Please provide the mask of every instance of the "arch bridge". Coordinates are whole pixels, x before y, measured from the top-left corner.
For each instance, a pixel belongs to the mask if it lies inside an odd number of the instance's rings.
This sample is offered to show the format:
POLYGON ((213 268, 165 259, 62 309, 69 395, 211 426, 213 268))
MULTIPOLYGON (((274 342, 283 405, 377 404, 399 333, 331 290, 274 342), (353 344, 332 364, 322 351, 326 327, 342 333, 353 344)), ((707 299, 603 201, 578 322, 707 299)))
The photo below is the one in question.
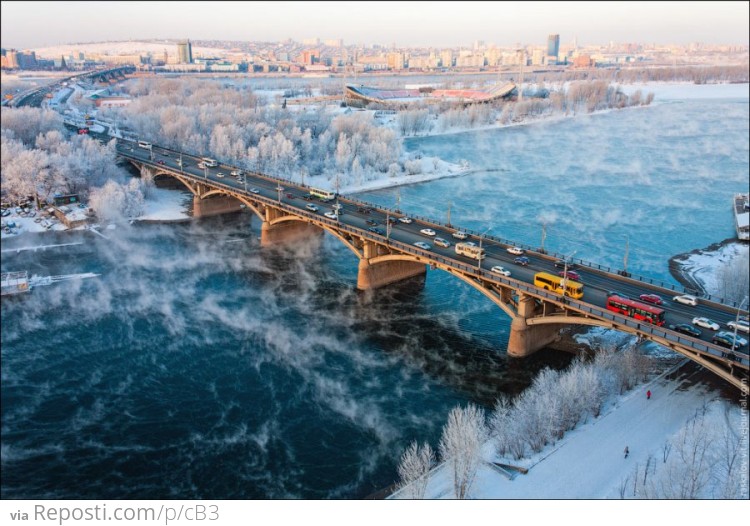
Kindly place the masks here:
MULTIPOLYGON (((194 195, 194 216, 240 209, 242 204, 261 221, 261 245, 268 246, 328 232, 350 250, 358 260, 357 288, 363 290, 376 289, 396 282, 425 274, 428 267, 446 272, 483 294, 512 319, 507 353, 512 356, 523 357, 533 353, 558 339, 562 328, 571 325, 599 326, 629 333, 671 349, 704 367, 740 389, 747 388, 749 362, 746 348, 734 351, 700 339, 616 313, 606 308, 606 291, 617 290, 652 293, 667 297, 685 292, 644 278, 624 277, 622 273, 590 264, 580 265, 578 271, 585 274, 586 301, 574 299, 533 285, 533 273, 538 270, 554 270, 554 258, 542 251, 527 250, 533 268, 514 267, 514 278, 498 274, 447 249, 427 250, 414 245, 415 241, 430 240, 419 232, 426 227, 449 239, 458 229, 424 218, 415 218, 409 223, 392 220, 406 217, 402 212, 378 207, 353 199, 336 198, 343 214, 335 215, 333 203, 309 200, 309 187, 258 173, 244 171, 239 181, 228 174, 238 168, 227 165, 198 168, 199 158, 164 148, 141 149, 131 142, 119 140, 117 153, 138 168, 144 177, 168 176, 180 182, 194 195), (386 232, 367 224, 385 225, 386 232)), ((672 321, 690 323, 693 316, 707 316, 727 322, 739 315, 739 310, 721 302, 702 299, 697 307, 664 306, 672 321)), ((488 257, 502 262, 509 257, 506 249, 515 243, 470 234, 471 239, 485 243, 488 257)))

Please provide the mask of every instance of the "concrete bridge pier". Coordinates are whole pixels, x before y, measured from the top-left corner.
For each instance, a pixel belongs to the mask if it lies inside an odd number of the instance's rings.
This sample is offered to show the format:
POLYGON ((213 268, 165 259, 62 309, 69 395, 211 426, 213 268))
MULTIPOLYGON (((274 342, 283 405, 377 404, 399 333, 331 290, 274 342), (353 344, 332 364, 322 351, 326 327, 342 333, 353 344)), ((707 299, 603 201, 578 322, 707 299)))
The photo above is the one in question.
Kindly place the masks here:
POLYGON ((240 211, 241 209, 241 202, 236 198, 229 196, 222 196, 216 195, 201 199, 199 195, 194 195, 193 200, 193 218, 205 217, 240 211))
POLYGON ((525 357, 560 339, 559 331, 561 326, 557 324, 549 324, 527 325, 526 320, 534 315, 536 307, 534 297, 519 293, 517 309, 517 315, 513 318, 507 352, 508 356, 519 357, 525 357))
POLYGON ((279 218, 284 216, 284 212, 270 207, 265 207, 265 218, 262 223, 261 228, 261 246, 266 247, 278 244, 296 241, 313 237, 322 236, 324 230, 310 223, 297 220, 287 220, 273 223, 279 218))
POLYGON ((362 291, 375 289, 417 276, 426 274, 426 264, 412 261, 399 260, 371 261, 376 258, 387 253, 386 247, 370 241, 365 241, 363 247, 363 256, 359 262, 357 285, 357 289, 362 291))

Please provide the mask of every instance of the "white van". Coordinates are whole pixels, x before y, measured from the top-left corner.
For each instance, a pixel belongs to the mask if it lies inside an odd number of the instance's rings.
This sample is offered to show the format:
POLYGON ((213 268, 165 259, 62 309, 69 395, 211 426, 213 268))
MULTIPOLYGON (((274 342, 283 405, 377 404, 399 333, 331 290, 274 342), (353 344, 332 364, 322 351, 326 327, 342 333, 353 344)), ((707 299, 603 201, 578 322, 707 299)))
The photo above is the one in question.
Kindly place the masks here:
POLYGON ((139 140, 138 142, 138 146, 145 149, 150 150, 152 149, 152 144, 145 141, 139 140))

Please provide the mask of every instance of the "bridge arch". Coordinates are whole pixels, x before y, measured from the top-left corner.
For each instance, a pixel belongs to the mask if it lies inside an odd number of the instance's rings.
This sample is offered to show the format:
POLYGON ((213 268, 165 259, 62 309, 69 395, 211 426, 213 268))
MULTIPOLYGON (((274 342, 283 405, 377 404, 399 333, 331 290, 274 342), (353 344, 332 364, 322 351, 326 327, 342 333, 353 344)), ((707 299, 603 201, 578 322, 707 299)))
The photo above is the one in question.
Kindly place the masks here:
MULTIPOLYGON (((433 267, 442 270, 452 275, 480 292, 512 318, 516 318, 516 313, 502 300, 495 290, 488 288, 480 283, 474 277, 461 272, 457 272, 451 269, 440 266, 433 267)), ((417 256, 406 254, 389 254, 370 259, 370 264, 374 265, 388 261, 410 261, 418 263, 425 263, 425 261, 417 256)))

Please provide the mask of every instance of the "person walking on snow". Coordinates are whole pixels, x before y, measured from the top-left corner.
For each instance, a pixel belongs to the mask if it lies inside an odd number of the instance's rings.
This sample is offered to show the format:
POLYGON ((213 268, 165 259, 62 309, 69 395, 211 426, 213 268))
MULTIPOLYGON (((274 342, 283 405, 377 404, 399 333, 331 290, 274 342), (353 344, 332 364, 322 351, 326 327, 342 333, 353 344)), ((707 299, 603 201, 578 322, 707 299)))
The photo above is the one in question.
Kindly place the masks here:
POLYGON ((624 450, 624 458, 627 458, 629 454, 629 449, 627 445, 624 450))
POLYGON ((650 400, 651 396, 651 391, 649 390, 647 390, 647 400, 650 400))

